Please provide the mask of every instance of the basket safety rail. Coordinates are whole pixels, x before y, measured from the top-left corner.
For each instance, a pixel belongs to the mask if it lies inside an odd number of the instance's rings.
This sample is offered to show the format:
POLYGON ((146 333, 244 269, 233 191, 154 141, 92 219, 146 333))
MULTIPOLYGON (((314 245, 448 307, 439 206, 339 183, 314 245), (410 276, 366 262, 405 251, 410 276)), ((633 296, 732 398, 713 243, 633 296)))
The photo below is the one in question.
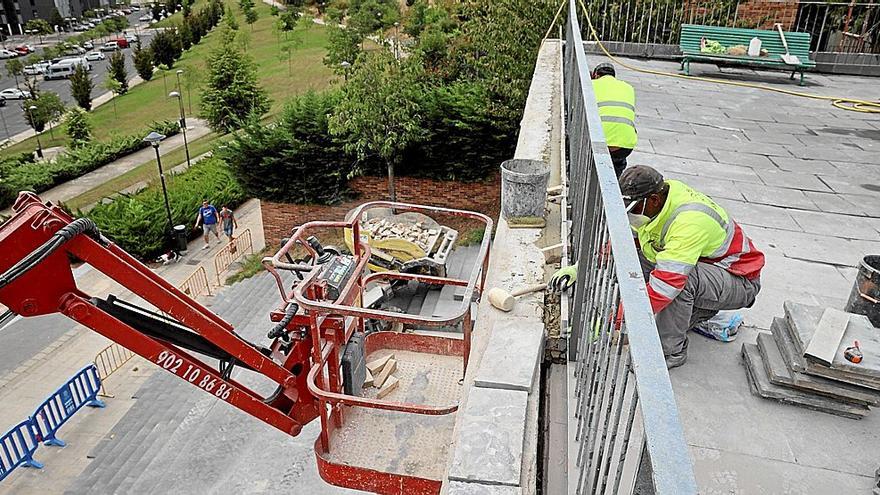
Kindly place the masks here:
POLYGON ((251 233, 250 229, 246 229, 230 242, 225 245, 214 257, 214 266, 217 279, 217 285, 222 287, 221 274, 229 269, 229 267, 247 251, 251 254, 254 253, 251 233))
POLYGON ((30 467, 41 469, 43 464, 35 460, 33 456, 39 445, 32 418, 28 418, 12 428, 0 437, 0 481, 6 478, 19 466, 30 467))
POLYGON ((36 409, 32 417, 37 438, 47 445, 64 447, 66 443, 56 437, 56 433, 75 413, 85 406, 101 408, 105 407, 105 403, 96 397, 102 385, 96 367, 94 363, 84 367, 51 395, 36 409))
POLYGON ((133 352, 122 346, 117 343, 112 343, 100 351, 95 357, 94 362, 98 371, 98 376, 101 382, 101 387, 98 396, 111 398, 114 397, 106 392, 106 379, 118 370, 134 356, 133 352))
POLYGON ((211 296, 212 294, 206 271, 203 266, 199 266, 186 280, 180 284, 179 289, 184 293, 193 298, 196 298, 203 294, 211 296))
POLYGON ((567 203, 571 205, 568 264, 578 263, 578 276, 570 306, 571 333, 568 340, 569 360, 568 406, 569 412, 568 493, 582 494, 627 493, 656 493, 660 495, 685 495, 697 493, 693 468, 661 347, 640 264, 602 128, 578 20, 577 0, 570 0, 564 59, 564 79, 569 185, 567 203))

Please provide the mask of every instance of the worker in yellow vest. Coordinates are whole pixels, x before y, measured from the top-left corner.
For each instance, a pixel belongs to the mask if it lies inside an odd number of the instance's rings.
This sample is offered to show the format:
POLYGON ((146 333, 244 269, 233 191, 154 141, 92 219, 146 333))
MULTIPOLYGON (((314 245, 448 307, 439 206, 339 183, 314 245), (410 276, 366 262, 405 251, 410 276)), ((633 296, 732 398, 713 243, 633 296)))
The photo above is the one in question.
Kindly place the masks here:
MULTIPOLYGON (((682 365, 687 357, 688 331, 693 330, 708 337, 723 341, 733 341, 742 318, 737 315, 727 319, 727 325, 711 327, 706 324, 720 311, 751 307, 761 287, 760 274, 765 262, 764 256, 723 208, 703 194, 676 180, 665 180, 659 172, 650 167, 637 165, 626 169, 618 180, 636 240, 648 293, 668 369, 682 365)), ((565 290, 573 285, 577 272, 576 265, 563 268, 554 275, 548 285, 553 289, 565 290)))
POLYGON ((632 152, 637 143, 637 133, 635 125, 635 93, 633 88, 630 84, 616 79, 614 66, 609 63, 601 63, 595 67, 591 74, 592 82, 604 133, 616 174, 618 178, 627 165, 627 158, 632 152))

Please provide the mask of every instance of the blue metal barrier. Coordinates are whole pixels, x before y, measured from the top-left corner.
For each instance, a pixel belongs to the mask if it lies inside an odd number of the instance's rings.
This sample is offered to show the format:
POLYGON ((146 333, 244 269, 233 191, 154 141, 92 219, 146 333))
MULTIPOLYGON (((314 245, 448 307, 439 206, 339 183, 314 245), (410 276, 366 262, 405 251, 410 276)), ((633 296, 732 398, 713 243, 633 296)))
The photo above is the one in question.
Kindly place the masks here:
POLYGON ((47 445, 62 446, 66 443, 56 437, 56 432, 73 414, 86 405, 92 407, 105 407, 104 402, 96 398, 101 385, 96 366, 92 363, 80 370, 55 392, 44 401, 35 411, 32 418, 37 438, 47 445))
POLYGON ((39 445, 39 443, 34 432, 34 426, 31 417, 17 425, 4 434, 0 439, 0 482, 19 466, 32 467, 39 469, 44 465, 34 459, 33 455, 39 445))

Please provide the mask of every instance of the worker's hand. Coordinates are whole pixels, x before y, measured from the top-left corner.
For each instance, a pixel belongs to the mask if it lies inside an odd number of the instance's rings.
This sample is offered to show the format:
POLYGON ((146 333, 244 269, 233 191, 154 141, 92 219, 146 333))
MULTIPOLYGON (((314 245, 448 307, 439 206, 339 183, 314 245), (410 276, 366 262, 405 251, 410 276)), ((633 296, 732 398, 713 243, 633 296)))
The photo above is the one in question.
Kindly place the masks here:
POLYGON ((564 267, 557 271, 551 278, 547 286, 552 290, 558 292, 565 291, 573 286, 577 278, 577 265, 573 265, 564 267))

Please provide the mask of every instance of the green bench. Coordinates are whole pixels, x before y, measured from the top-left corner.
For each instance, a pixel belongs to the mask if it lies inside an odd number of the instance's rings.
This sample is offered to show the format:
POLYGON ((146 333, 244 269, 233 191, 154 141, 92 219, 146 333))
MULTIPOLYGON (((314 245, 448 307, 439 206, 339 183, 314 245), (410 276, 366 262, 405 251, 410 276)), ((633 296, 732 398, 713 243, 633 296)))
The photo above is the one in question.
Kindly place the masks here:
POLYGON ((781 57, 785 50, 778 31, 720 27, 690 24, 683 24, 681 33, 680 48, 683 55, 680 68, 689 76, 689 65, 691 61, 708 61, 720 66, 744 65, 756 68, 776 68, 791 72, 791 80, 798 71, 800 75, 800 85, 804 86, 804 71, 817 66, 810 58, 810 33, 800 32, 784 32, 789 49, 789 53, 798 57, 801 64, 797 65, 786 64, 781 57), (741 56, 705 53, 700 51, 700 42, 702 37, 718 42, 726 48, 738 45, 748 47, 753 36, 762 40, 762 48, 768 51, 769 55, 762 57, 741 56))

